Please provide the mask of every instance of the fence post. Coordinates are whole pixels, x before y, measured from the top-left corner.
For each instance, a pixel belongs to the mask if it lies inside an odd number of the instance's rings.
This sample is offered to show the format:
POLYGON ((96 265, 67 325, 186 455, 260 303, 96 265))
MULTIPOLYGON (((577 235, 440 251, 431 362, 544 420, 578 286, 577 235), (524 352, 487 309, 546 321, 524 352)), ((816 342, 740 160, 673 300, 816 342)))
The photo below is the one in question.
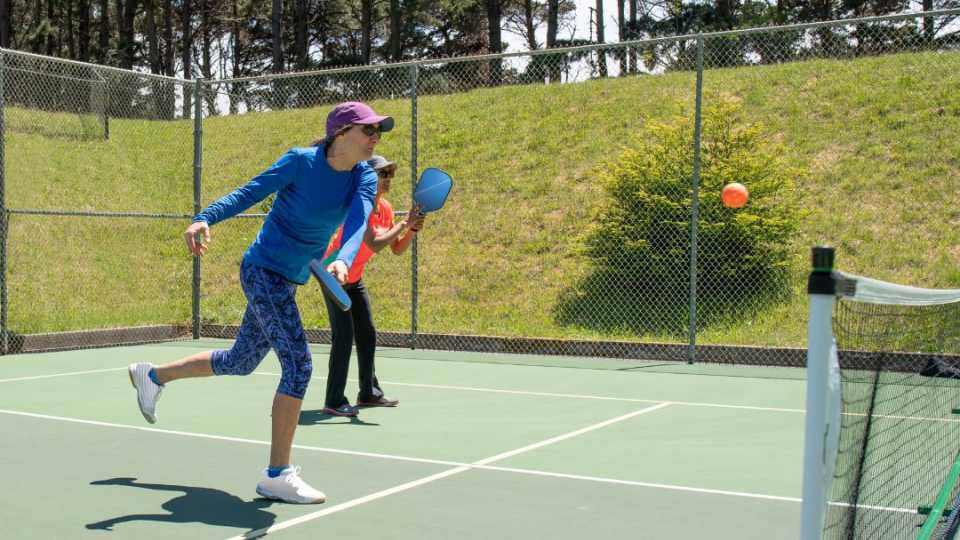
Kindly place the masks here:
POLYGON ((693 150, 693 164, 691 205, 689 279, 689 334, 687 358, 688 363, 694 363, 696 359, 697 290, 698 221, 699 217, 699 198, 700 168, 702 100, 703 64, 703 37, 701 33, 697 38, 696 82, 695 99, 695 116, 693 150))
MULTIPOLYGON (((419 64, 414 63, 410 69, 411 111, 411 160, 410 164, 411 176, 411 198, 415 189, 418 172, 418 147, 417 140, 418 134, 417 95, 419 64)), ((417 337, 418 291, 418 238, 415 234, 411 248, 411 313, 410 348, 415 350, 417 337)))
POLYGON ((0 354, 6 355, 9 351, 8 310, 7 265, 7 251, 9 216, 5 202, 5 70, 5 61, 4 52, 0 50, 0 342, 0 354))
MULTIPOLYGON (((197 78, 194 82, 194 135, 193 139, 194 145, 193 176, 193 203, 194 215, 198 214, 201 210, 202 148, 202 101, 201 97, 202 87, 202 79, 197 78)), ((200 338, 200 297, 201 265, 200 257, 194 255, 193 259, 192 294, 192 336, 195 340, 200 338)))

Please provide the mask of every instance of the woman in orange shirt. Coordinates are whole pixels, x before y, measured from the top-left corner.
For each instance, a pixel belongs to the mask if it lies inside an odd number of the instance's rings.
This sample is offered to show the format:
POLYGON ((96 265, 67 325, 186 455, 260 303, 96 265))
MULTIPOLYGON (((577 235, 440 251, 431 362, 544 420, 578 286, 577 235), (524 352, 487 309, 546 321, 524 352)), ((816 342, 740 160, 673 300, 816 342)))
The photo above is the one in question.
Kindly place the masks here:
MULTIPOLYGON (((332 333, 324 413, 337 416, 357 416, 359 407, 383 406, 392 407, 398 405, 398 401, 385 396, 376 377, 374 363, 376 344, 376 332, 370 307, 370 300, 362 280, 363 269, 372 256, 388 246, 396 256, 405 252, 416 234, 423 226, 424 217, 415 206, 400 223, 394 223, 392 206, 384 197, 397 170, 397 164, 375 154, 368 163, 378 174, 378 185, 373 209, 370 215, 364 240, 350 269, 344 288, 351 298, 352 308, 345 313, 325 297, 332 333), (344 393, 346 385, 352 346, 355 340, 357 348, 360 387, 355 406, 351 406, 344 393)), ((326 257, 332 255, 340 246, 342 228, 337 233, 327 252, 326 257)))

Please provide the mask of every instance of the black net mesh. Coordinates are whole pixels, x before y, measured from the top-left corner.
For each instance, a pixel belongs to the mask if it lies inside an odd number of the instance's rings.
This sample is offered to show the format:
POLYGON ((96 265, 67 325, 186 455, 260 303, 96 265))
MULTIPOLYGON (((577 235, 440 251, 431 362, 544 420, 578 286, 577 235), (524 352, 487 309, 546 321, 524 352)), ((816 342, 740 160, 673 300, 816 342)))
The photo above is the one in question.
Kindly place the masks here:
MULTIPOLYGON (((916 538, 927 517, 917 510, 932 506, 945 483, 960 448, 960 415, 953 412, 960 404, 960 303, 925 306, 906 306, 871 304, 842 300, 837 303, 834 316, 834 334, 837 341, 841 371, 843 411, 838 455, 825 523, 824 539, 916 538)), ((934 538, 941 538, 947 527, 939 523, 934 538)))

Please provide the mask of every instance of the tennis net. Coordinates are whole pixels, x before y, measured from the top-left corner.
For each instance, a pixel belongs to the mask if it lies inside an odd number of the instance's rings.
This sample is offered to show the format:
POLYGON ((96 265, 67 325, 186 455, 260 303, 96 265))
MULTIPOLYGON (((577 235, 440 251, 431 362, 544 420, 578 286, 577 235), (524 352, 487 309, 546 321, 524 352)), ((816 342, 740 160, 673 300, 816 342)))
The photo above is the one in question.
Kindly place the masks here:
POLYGON ((805 446, 802 539, 953 539, 952 516, 957 521, 956 505, 960 468, 960 291, 909 287, 833 271, 833 249, 814 248, 814 268, 809 281, 810 302, 806 436, 805 446))

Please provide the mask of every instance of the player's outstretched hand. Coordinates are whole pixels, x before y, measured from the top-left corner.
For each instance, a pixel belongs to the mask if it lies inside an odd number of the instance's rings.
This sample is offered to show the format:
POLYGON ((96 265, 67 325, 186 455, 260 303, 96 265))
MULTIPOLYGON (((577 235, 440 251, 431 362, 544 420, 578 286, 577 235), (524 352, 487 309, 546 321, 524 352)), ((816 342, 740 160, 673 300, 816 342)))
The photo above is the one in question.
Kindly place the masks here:
POLYGON ((211 238, 209 226, 206 222, 199 221, 191 224, 184 233, 184 236, 188 249, 192 255, 201 256, 207 251, 211 238))

